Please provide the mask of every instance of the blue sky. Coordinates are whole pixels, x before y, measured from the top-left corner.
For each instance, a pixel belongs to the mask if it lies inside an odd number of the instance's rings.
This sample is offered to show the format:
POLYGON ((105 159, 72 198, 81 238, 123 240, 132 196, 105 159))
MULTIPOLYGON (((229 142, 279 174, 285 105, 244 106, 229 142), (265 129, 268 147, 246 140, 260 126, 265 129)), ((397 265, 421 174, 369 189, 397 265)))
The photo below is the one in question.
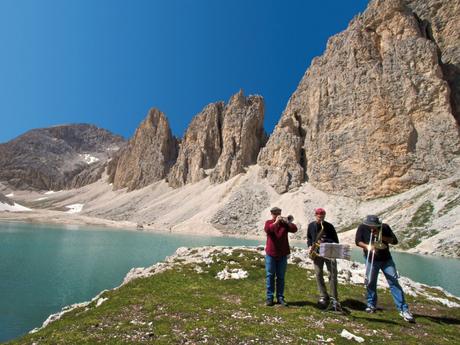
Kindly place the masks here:
POLYGON ((157 107, 167 115, 174 134, 181 137, 193 117, 208 103, 227 99, 241 88, 247 94, 259 94, 264 97, 266 106, 265 127, 268 132, 272 131, 286 105, 287 101, 314 57, 322 54, 330 36, 345 29, 352 18, 367 7, 368 0, 336 0, 332 1, 274 0, 129 0, 0 0, 0 142, 5 142, 31 129, 69 123, 91 123, 128 138, 132 135, 151 107, 157 107))

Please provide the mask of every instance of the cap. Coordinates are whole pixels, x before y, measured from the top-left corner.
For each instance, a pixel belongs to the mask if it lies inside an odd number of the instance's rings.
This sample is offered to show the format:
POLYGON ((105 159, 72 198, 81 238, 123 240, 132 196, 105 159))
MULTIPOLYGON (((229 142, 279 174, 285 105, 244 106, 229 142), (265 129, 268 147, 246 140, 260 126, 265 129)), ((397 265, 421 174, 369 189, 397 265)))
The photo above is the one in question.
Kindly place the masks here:
POLYGON ((379 216, 373 215, 368 215, 364 218, 363 223, 363 224, 368 226, 375 227, 379 227, 382 223, 378 217, 379 216))
POLYGON ((325 215, 326 213, 325 209, 321 208, 315 208, 315 214, 321 215, 325 215))
POLYGON ((281 209, 277 207, 272 207, 274 208, 271 208, 270 212, 272 213, 281 214, 282 209, 281 211, 281 209))

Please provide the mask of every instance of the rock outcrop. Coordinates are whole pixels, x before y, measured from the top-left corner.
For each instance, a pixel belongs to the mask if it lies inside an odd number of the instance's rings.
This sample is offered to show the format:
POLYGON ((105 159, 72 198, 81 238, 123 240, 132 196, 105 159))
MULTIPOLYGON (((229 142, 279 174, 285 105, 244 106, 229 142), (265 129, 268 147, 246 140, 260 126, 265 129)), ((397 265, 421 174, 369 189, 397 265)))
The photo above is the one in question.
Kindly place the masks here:
POLYGON ((106 130, 87 124, 75 124, 73 125, 64 125, 41 129, 34 129, 6 143, 0 145, 0 181, 14 189, 28 189, 55 190, 79 187, 100 179, 103 169, 95 169, 95 166, 102 167, 109 158, 125 143, 122 137, 113 134, 106 130))
POLYGON ((185 134, 180 146, 178 157, 168 176, 169 185, 175 188, 180 187, 188 183, 194 183, 199 181, 207 176, 206 170, 215 168, 222 151, 222 139, 221 132, 224 102, 218 102, 207 105, 199 114, 194 117, 185 134))
MULTIPOLYGON (((439 14, 453 19, 458 8, 454 1, 411 1, 410 6, 403 0, 377 0, 372 2, 364 13, 356 17, 345 31, 331 38, 323 56, 314 59, 291 98, 266 147, 261 152, 258 159, 263 174, 279 193, 295 188, 307 180, 320 189, 332 193, 361 198, 370 198, 394 194, 426 182, 432 177, 441 178, 450 175, 456 167, 450 162, 460 152, 459 134, 453 111, 450 84, 443 72, 443 55, 449 60, 458 59, 458 19, 454 25, 452 19, 437 20, 439 14), (448 24, 436 30, 438 37, 427 37, 427 23, 419 18, 448 24), (442 2, 450 3, 453 13, 445 13, 435 10, 445 7, 442 2), (450 35, 440 47, 438 43, 447 31, 450 35), (413 13, 425 7, 430 15, 413 13), (451 32, 457 32, 454 39, 451 32)), ((454 81, 457 75, 449 79, 454 81)))
POLYGON ((241 91, 231 97, 223 112, 222 135, 222 152, 215 168, 210 177, 212 183, 221 183, 245 171, 244 168, 252 164, 256 163, 258 154, 264 143, 265 136, 263 127, 264 113, 264 105, 262 96, 250 96, 246 98, 241 91))
POLYGON ((6 204, 12 206, 15 204, 14 201, 5 196, 4 194, 0 193, 0 203, 6 204))
POLYGON ((190 183, 198 182, 209 175, 212 183, 221 183, 245 171, 245 167, 256 163, 258 152, 265 142, 265 134, 263 129, 264 111, 263 97, 259 96, 253 96, 245 97, 242 91, 240 91, 231 97, 227 105, 222 102, 212 103, 205 107, 202 112, 194 117, 181 143, 178 158, 168 177, 169 184, 175 188, 190 183))
POLYGON ((75 171, 75 174, 69 178, 69 182, 67 184, 67 188, 78 188, 89 184, 99 180, 102 176, 107 167, 107 161, 102 162, 98 161, 86 167, 79 172, 75 171))
POLYGON ((172 135, 167 118, 162 112, 156 109, 151 109, 148 115, 138 128, 126 147, 120 151, 116 158, 110 164, 109 175, 114 178, 108 181, 113 182, 114 189, 118 189, 127 187, 128 191, 135 190, 162 179, 166 177, 170 169, 173 165, 177 157, 177 139, 172 135))

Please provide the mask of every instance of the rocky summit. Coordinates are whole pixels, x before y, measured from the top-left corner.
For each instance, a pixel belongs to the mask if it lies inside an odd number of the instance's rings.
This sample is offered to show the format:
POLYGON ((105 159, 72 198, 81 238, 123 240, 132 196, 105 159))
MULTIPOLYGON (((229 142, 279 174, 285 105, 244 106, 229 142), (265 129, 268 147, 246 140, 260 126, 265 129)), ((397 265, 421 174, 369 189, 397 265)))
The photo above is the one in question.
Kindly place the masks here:
POLYGON ((245 167, 256 163, 258 153, 265 141, 265 136, 263 127, 264 113, 264 107, 263 98, 259 96, 253 96, 245 97, 241 89, 239 92, 231 97, 227 105, 222 102, 212 103, 205 107, 202 112, 195 116, 187 130, 180 146, 178 158, 168 177, 169 185, 176 188, 186 184, 198 182, 209 175, 212 183, 221 183, 245 171, 245 167))
POLYGON ((101 176, 107 161, 124 143, 124 139, 105 130, 92 125, 82 124, 62 125, 48 128, 32 130, 6 143, 0 145, 0 182, 15 189, 26 189, 55 190, 66 188, 75 188, 98 180, 101 176))
POLYGON ((167 118, 161 111, 153 108, 149 111, 148 115, 138 128, 126 147, 121 150, 110 164, 109 172, 110 180, 113 184, 115 189, 118 189, 127 187, 129 191, 143 187, 147 185, 165 178, 177 157, 177 139, 172 135, 167 118))
POLYGON ((371 2, 366 11, 354 19, 346 30, 331 38, 323 55, 314 59, 291 98, 267 145, 261 152, 258 159, 262 174, 277 191, 282 193, 297 187, 306 180, 325 192, 360 198, 372 198, 396 194, 434 178, 447 177, 456 169, 451 160, 460 152, 457 103, 459 68, 459 6, 457 1, 428 1, 376 0, 371 2))
POLYGON ((188 183, 194 183, 199 181, 206 177, 206 170, 214 168, 218 162, 222 149, 222 140, 221 131, 224 102, 217 102, 208 105, 198 114, 193 118, 188 128, 180 145, 177 161, 172 168, 168 176, 169 185, 175 188, 180 187, 188 183))
POLYGON ((263 126, 264 114, 264 105, 262 97, 258 96, 254 96, 244 97, 242 90, 232 97, 223 112, 222 137, 222 152, 220 156, 215 169, 210 176, 211 182, 216 183, 223 182, 245 171, 244 168, 252 164, 256 163, 258 153, 263 144, 265 139, 263 126))

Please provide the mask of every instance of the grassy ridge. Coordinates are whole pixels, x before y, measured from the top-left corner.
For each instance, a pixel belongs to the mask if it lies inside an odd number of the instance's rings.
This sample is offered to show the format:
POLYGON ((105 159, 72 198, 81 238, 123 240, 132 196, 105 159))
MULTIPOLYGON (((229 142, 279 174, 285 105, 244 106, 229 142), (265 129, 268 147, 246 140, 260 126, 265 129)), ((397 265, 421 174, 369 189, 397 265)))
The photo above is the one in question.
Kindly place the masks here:
POLYGON ((350 344, 349 340, 339 337, 343 328, 364 338, 367 343, 382 344, 453 344, 457 342, 460 329, 460 308, 448 308, 424 298, 408 297, 408 302, 417 318, 417 324, 409 324, 401 319, 395 309, 389 291, 379 290, 379 303, 383 310, 371 315, 364 313, 364 287, 354 285, 339 285, 339 292, 343 305, 352 313, 346 316, 320 310, 316 305, 317 292, 313 272, 289 264, 286 283, 286 298, 291 304, 288 309, 280 306, 268 307, 264 305, 265 284, 264 279, 265 274, 263 257, 257 253, 237 249, 230 255, 219 255, 220 260, 210 265, 198 264, 202 271, 194 264, 178 264, 172 269, 148 278, 136 279, 118 289, 103 293, 108 300, 96 308, 94 302, 86 308, 75 309, 47 327, 34 334, 27 335, 8 344, 139 344, 149 343, 160 344, 321 344, 319 336, 324 339, 333 338, 333 344, 350 344), (214 276, 225 267, 241 268, 249 272, 249 277, 242 280, 218 280, 214 276))

